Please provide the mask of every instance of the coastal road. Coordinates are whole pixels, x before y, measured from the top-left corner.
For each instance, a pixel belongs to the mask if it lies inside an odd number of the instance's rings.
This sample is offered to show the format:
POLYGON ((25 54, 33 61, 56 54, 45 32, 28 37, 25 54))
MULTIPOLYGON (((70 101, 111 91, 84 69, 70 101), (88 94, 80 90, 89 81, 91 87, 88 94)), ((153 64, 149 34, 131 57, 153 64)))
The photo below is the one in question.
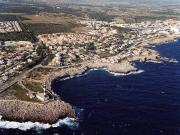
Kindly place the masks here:
POLYGON ((22 74, 16 77, 15 78, 15 79, 10 82, 6 83, 3 85, 1 86, 0 84, 0 95, 2 93, 15 84, 18 83, 22 86, 23 86, 22 83, 22 79, 26 77, 26 75, 32 71, 33 70, 40 67, 47 68, 61 69, 73 67, 77 66, 81 66, 81 64, 77 64, 66 66, 59 67, 49 66, 44 66, 41 64, 39 64, 37 65, 32 68, 28 70, 22 74))
POLYGON ((42 66, 40 63, 39 65, 37 65, 32 68, 28 70, 24 73, 18 76, 12 81, 1 86, 0 87, 0 94, 7 90, 7 89, 19 81, 21 81, 26 75, 27 74, 33 70, 42 66))

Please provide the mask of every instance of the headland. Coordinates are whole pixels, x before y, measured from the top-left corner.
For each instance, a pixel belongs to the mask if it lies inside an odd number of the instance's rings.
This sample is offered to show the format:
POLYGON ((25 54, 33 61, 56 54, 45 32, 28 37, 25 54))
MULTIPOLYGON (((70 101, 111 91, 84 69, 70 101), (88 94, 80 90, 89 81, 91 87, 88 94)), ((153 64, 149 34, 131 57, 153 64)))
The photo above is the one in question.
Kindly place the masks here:
MULTIPOLYGON (((151 22, 147 28, 146 23, 125 24, 119 25, 112 23, 101 21, 87 20, 83 20, 78 23, 84 26, 80 30, 73 33, 62 33, 44 34, 38 35, 38 47, 34 44, 30 43, 31 54, 35 50, 41 54, 46 55, 42 61, 26 71, 20 73, 17 77, 12 80, 4 80, 0 89, 0 114, 4 120, 16 121, 20 121, 24 122, 27 121, 47 123, 53 123, 57 122, 59 118, 71 117, 75 118, 75 111, 72 106, 60 100, 60 96, 56 95, 51 87, 52 83, 55 79, 60 78, 79 76, 91 69, 104 69, 110 72, 122 74, 126 75, 141 70, 134 66, 134 61, 147 62, 176 62, 176 60, 163 57, 156 51, 147 47, 150 45, 155 45, 174 40, 180 37, 178 33, 173 33, 173 31, 169 25, 179 26, 179 21, 166 20, 166 25, 162 22, 151 22), (163 25, 160 27, 156 27, 157 23, 163 25), (167 32, 164 33, 164 28, 167 32)), ((28 59, 28 63, 33 61, 28 59)))

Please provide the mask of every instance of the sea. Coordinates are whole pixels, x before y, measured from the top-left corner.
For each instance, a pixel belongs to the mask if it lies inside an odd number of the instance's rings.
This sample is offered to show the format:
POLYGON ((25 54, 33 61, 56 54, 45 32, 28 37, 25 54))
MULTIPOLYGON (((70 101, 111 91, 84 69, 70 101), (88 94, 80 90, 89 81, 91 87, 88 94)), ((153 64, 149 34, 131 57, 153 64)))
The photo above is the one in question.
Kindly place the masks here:
POLYGON ((64 119, 53 125, 27 122, 28 123, 23 123, 0 121, 0 135, 36 135, 40 134, 45 135, 180 135, 180 58, 180 39, 178 39, 173 41, 159 45, 155 45, 148 47, 159 52, 161 56, 169 58, 176 59, 177 62, 163 62, 159 63, 147 62, 134 62, 135 66, 144 72, 133 73, 128 75, 114 74, 101 69, 88 71, 87 73, 81 76, 63 80, 59 78, 54 81, 52 85, 53 90, 61 97, 61 99, 71 104, 76 111, 77 119, 73 120, 68 118, 64 119))

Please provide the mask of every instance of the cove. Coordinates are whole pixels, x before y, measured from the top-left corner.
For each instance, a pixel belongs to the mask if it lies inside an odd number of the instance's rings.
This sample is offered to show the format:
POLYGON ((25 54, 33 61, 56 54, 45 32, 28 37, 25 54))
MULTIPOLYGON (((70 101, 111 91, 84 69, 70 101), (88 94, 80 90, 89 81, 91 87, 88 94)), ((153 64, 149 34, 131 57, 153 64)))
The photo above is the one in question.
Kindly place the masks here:
MULTIPOLYGON (((53 90, 65 101, 77 108, 80 113, 79 118, 79 128, 75 131, 69 132, 75 134, 94 135, 98 134, 103 135, 160 135, 158 134, 167 135, 173 135, 180 134, 180 66, 179 62, 175 63, 170 63, 166 62, 162 63, 151 63, 153 62, 144 63, 136 62, 136 67, 144 70, 145 72, 138 74, 133 74, 126 76, 114 76, 106 71, 100 70, 90 71, 85 75, 62 81, 58 79, 53 82, 53 90)), ((180 39, 175 41, 156 46, 152 48, 160 52, 161 56, 175 59, 180 62, 180 39)))
MULTIPOLYGON (((73 129, 69 127, 75 127, 66 119, 61 122, 66 124, 62 126, 57 126, 42 130, 41 129, 19 130, 19 128, 29 128, 31 126, 27 124, 16 129, 0 129, 0 134, 5 135, 17 134, 18 135, 40 135, 105 135, 180 135, 180 63, 170 63, 166 62, 162 63, 154 63, 150 62, 146 63, 135 62, 136 67, 145 71, 139 74, 133 74, 126 76, 115 76, 103 70, 88 71, 86 75, 69 79, 63 81, 59 79, 55 80, 52 86, 54 91, 61 97, 61 99, 69 103, 74 106, 78 114, 78 128, 73 129)), ((150 48, 157 50, 162 56, 175 59, 180 62, 180 39, 172 42, 162 44, 150 48)), ((18 126, 9 122, 7 126, 11 127, 18 126)))

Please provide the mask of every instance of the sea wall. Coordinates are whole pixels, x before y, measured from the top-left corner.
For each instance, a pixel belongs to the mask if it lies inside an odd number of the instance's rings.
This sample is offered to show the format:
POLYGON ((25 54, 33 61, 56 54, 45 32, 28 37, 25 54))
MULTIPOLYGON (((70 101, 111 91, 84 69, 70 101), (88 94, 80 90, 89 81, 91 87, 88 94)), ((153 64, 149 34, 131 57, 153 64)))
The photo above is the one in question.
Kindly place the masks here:
POLYGON ((59 119, 68 117, 75 118, 75 112, 73 108, 68 104, 62 101, 53 101, 46 103, 43 104, 39 103, 35 103, 22 101, 16 100, 0 100, 0 115, 1 115, 3 120, 16 121, 23 122, 32 121, 30 122, 35 122, 50 123, 54 123, 58 121, 59 119))

